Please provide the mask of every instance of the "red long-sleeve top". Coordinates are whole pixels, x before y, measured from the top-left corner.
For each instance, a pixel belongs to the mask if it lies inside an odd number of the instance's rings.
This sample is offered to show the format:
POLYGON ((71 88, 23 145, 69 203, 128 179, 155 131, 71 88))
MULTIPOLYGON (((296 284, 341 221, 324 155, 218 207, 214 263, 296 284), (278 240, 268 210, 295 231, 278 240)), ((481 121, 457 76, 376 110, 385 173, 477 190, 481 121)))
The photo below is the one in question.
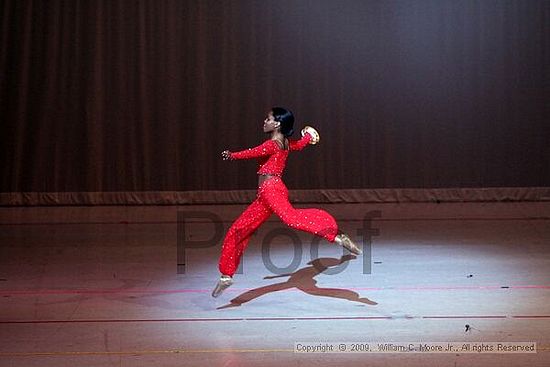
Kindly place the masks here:
POLYGON ((281 148, 275 140, 268 140, 256 147, 237 152, 230 153, 230 159, 243 159, 258 158, 259 166, 257 173, 260 174, 267 174, 280 176, 284 170, 289 151, 298 151, 303 149, 311 141, 311 136, 308 132, 298 140, 289 140, 289 150, 281 148))

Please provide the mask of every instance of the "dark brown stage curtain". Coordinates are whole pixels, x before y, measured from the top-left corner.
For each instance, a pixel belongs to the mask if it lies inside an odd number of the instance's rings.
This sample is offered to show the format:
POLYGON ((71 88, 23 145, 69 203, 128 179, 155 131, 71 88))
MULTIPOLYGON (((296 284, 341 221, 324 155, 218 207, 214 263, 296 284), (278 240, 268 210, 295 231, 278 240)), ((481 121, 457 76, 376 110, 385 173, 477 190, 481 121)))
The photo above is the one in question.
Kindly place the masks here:
POLYGON ((493 0, 354 1, 308 0, 209 1, 159 0, 142 1, 110 0, 3 0, 0 4, 0 148, 1 192, 108 192, 230 190, 251 189, 256 185, 255 162, 223 162, 219 156, 223 149, 238 150, 259 144, 264 138, 261 127, 265 113, 274 105, 286 106, 296 112, 297 132, 307 123, 319 128, 322 143, 292 155, 284 178, 291 189, 501 187, 550 187, 549 69, 550 65, 550 0, 493 0))

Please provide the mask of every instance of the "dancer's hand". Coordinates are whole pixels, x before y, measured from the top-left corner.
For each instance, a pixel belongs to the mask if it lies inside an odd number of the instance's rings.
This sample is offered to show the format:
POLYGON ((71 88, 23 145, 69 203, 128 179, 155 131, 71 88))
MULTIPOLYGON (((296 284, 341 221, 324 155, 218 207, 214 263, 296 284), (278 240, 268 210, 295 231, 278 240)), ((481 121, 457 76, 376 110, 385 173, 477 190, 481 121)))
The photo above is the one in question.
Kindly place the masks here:
POLYGON ((301 134, 303 137, 306 133, 310 134, 311 138, 310 142, 308 143, 313 145, 318 143, 320 139, 320 136, 317 130, 310 126, 306 126, 302 129, 301 134))
POLYGON ((225 160, 230 160, 231 156, 231 154, 229 150, 225 150, 220 154, 222 155, 222 159, 225 160))

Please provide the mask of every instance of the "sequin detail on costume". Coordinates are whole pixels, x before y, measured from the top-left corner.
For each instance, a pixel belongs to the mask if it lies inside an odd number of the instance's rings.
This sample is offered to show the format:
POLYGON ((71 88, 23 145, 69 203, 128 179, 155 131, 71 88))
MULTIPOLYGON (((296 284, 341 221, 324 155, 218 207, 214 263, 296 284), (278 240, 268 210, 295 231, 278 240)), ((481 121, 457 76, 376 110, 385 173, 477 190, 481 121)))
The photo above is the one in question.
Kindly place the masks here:
POLYGON ((242 256, 253 233, 274 213, 286 224, 292 228, 308 232, 326 238, 329 242, 334 242, 338 229, 335 219, 327 212, 319 209, 299 209, 293 208, 288 199, 288 190, 280 177, 272 177, 263 182, 259 188, 256 200, 246 209, 232 225, 227 233, 222 246, 222 252, 219 263, 219 270, 224 275, 233 276, 239 265, 242 256))
POLYGON ((311 141, 311 135, 307 132, 300 140, 289 140, 289 150, 281 149, 275 140, 267 140, 262 144, 256 147, 237 152, 230 153, 230 158, 234 160, 237 159, 243 159, 258 158, 259 163, 258 174, 262 174, 281 175, 285 167, 289 151, 295 151, 302 150, 311 141))

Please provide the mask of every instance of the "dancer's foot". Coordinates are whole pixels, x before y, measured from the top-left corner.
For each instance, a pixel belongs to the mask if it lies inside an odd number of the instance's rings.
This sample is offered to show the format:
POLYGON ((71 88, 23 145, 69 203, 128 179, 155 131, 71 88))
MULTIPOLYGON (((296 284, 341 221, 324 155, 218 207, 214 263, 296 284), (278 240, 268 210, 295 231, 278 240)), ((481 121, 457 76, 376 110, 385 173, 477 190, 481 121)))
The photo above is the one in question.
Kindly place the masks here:
POLYGON ((233 284, 233 280, 231 276, 226 275, 222 275, 212 293, 212 297, 217 297, 226 289, 233 284))
POLYGON ((341 233, 343 234, 340 234, 335 237, 335 241, 340 245, 341 245, 352 253, 358 255, 360 255, 362 252, 358 246, 345 234, 341 233))

